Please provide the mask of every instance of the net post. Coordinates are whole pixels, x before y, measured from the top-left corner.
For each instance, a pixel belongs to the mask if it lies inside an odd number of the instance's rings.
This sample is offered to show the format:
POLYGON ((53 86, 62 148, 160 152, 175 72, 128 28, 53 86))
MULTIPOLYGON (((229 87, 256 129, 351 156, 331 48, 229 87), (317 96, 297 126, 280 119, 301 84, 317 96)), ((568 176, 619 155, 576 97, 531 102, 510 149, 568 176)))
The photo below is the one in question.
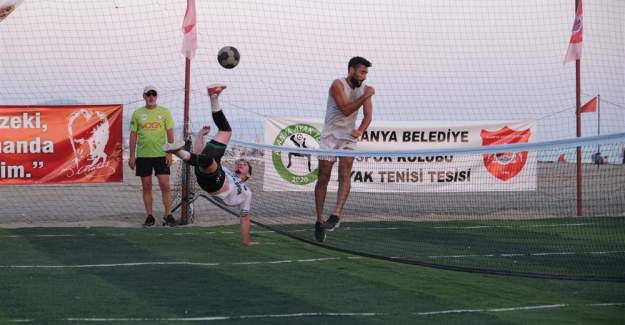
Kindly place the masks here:
MULTIPOLYGON (((191 62, 189 58, 185 58, 185 79, 184 102, 183 132, 183 139, 188 145, 189 131, 189 104, 190 82, 190 66, 191 62)), ((183 168, 180 177, 182 177, 181 185, 182 185, 181 192, 181 204, 182 202, 181 211, 181 217, 180 224, 187 224, 188 222, 189 202, 188 198, 189 194, 189 168, 183 168)))

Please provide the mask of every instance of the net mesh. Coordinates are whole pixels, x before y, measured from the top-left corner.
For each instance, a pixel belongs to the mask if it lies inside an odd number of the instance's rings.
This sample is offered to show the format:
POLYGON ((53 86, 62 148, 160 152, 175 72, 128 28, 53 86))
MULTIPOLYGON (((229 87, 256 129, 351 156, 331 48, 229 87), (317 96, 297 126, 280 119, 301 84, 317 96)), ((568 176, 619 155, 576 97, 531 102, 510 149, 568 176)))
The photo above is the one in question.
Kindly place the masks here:
MULTIPOLYGON (((313 240, 314 197, 311 192, 279 192, 280 178, 264 178, 274 149, 257 145, 265 142, 263 120, 268 117, 295 116, 322 120, 330 81, 345 75, 348 58, 358 54, 372 61, 368 82, 375 87, 374 121, 459 121, 536 120, 536 142, 565 139, 575 136, 575 73, 573 64, 562 65, 574 16, 574 1, 505 1, 481 0, 462 6, 451 0, 439 1, 261 1, 198 1, 198 50, 191 67, 191 131, 212 123, 205 86, 218 81, 230 86, 221 100, 237 138, 224 161, 229 167, 240 156, 252 157, 255 173, 249 184, 254 191, 253 220, 304 240, 313 240), (235 69, 225 70, 216 63, 217 50, 228 44, 238 48, 243 59, 235 69)), ((486 182, 473 178, 474 191, 448 186, 439 192, 406 190, 415 183, 398 181, 391 190, 354 190, 349 196, 342 227, 330 234, 324 245, 385 258, 450 267, 613 280, 624 277, 624 216, 622 138, 605 138, 597 142, 582 142, 529 148, 528 164, 535 166, 518 182, 526 187, 520 191, 489 191, 486 182), (583 153, 584 217, 576 217, 576 182, 575 147, 580 145, 583 153), (609 164, 593 165, 591 155, 599 149, 609 164)), ((182 18, 187 1, 146 0, 82 1, 59 0, 51 2, 26 1, 0 24, 0 105, 123 103, 126 126, 134 108, 144 105, 140 95, 144 85, 157 85, 160 104, 170 109, 176 121, 176 136, 181 137, 183 124, 184 60, 180 54, 182 18)), ((98 184, 0 187, 0 223, 5 226, 78 225, 138 225, 144 218, 140 181, 127 168, 123 184, 98 184)), ((616 134, 625 128, 625 42, 623 38, 625 2, 617 0, 584 3, 584 50, 582 68, 582 103, 600 93, 600 114, 582 114, 582 135, 616 134)), ((201 196, 195 185, 193 211, 196 225, 238 223, 237 219, 201 196)), ((455 161, 478 161, 490 152, 411 152, 398 157, 454 156, 455 161)), ((390 153, 356 153, 381 178, 374 159, 390 153)), ((178 161, 171 178, 178 202, 182 166, 178 161)), ((397 171, 403 168, 395 155, 387 167, 397 171)), ((336 193, 331 188, 325 209, 333 207, 336 193)), ((161 206, 160 193, 154 188, 155 209, 161 206)), ((295 163, 306 169, 304 158, 294 156, 295 163)), ((314 170, 318 153, 310 153, 314 170)), ((393 174, 395 179, 412 177, 393 174)))
MULTIPOLYGON (((262 118, 266 116, 296 116, 322 118, 328 88, 332 80, 346 75, 348 58, 359 54, 373 63, 368 82, 377 89, 374 104, 375 120, 538 120, 538 141, 575 137, 575 64, 563 65, 574 15, 574 1, 505 1, 481 0, 461 7, 454 1, 328 1, 235 1, 198 1, 198 50, 191 67, 191 130, 211 123, 205 86, 219 81, 231 86, 223 103, 228 112, 238 140, 262 143, 262 118), (226 44, 238 47, 242 57, 240 65, 231 71, 217 65, 217 51, 226 44)), ((182 124, 184 61, 180 53, 182 37, 181 27, 186 1, 145 0, 81 1, 58 0, 53 2, 26 1, 1 24, 0 104, 83 103, 123 103, 127 122, 134 108, 142 105, 141 89, 151 83, 160 89, 159 103, 172 110, 180 128, 182 124)), ((625 118, 625 68, 623 32, 625 4, 618 0, 584 3, 584 55, 582 67, 582 103, 600 93, 601 134, 621 132, 625 118)), ((583 114, 583 136, 597 135, 597 114, 583 114)))

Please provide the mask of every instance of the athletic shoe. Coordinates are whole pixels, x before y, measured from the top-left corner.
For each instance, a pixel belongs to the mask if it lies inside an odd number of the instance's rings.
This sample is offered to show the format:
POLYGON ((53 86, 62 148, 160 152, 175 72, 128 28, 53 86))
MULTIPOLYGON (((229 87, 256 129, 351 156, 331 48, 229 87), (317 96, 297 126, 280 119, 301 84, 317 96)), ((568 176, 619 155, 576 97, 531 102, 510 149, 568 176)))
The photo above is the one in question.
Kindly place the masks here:
POLYGON ((320 226, 323 228, 329 231, 333 231, 334 229, 338 228, 340 224, 340 220, 338 216, 334 215, 330 215, 330 217, 320 226))
POLYGON ((148 215, 143 225, 145 227, 149 227, 154 225, 155 223, 155 219, 152 215, 148 215))
POLYGON ((172 227, 176 225, 176 221, 174 217, 170 214, 164 218, 164 222, 163 224, 164 226, 168 226, 172 227))
POLYGON ((226 85, 224 84, 216 83, 218 84, 213 84, 208 86, 208 94, 210 97, 217 96, 226 88, 226 85))
POLYGON ((185 142, 178 142, 174 143, 165 143, 162 147, 163 151, 164 151, 167 153, 174 153, 184 148, 185 146, 185 142))
POLYGON ((315 225, 315 239, 319 242, 324 242, 326 238, 326 231, 322 228, 322 224, 320 222, 316 222, 315 225))

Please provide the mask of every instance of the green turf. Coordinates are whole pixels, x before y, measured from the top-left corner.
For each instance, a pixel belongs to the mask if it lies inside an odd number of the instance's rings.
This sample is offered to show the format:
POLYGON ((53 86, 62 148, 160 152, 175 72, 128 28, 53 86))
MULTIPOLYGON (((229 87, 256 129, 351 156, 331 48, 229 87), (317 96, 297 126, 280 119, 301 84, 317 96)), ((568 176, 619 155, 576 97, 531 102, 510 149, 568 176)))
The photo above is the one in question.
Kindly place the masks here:
MULTIPOLYGON (((432 263, 455 267, 473 268, 509 272, 537 273, 567 277, 613 279, 625 280, 625 218, 620 217, 604 218, 575 218, 532 220, 451 221, 431 222, 380 222, 365 223, 343 222, 339 231, 329 233, 325 245, 342 249, 387 257, 397 257, 406 261, 432 263)), ((311 232, 292 231, 302 229, 302 225, 278 226, 279 229, 305 239, 311 237, 311 232)))
POLYGON ((452 324, 517 324, 538 323, 561 324, 616 324, 625 322, 625 304, 613 306, 591 306, 598 303, 625 303, 625 283, 582 282, 493 276, 438 270, 350 256, 310 245, 256 228, 254 237, 261 245, 247 248, 241 245, 236 226, 208 228, 157 228, 151 229, 63 228, 0 229, 0 323, 29 318, 38 323, 65 323, 68 318, 107 318, 109 323, 129 323, 118 318, 145 319, 134 323, 181 323, 172 320, 156 322, 156 319, 224 316, 230 319, 201 322, 215 324, 413 324, 447 323, 452 324), (217 265, 149 265, 75 268, 32 268, 36 265, 59 266, 95 265, 141 262, 180 262, 213 263, 217 265), (566 304, 558 308, 501 311, 491 309, 566 304), (420 313, 461 309, 468 312, 424 315, 420 313), (257 318, 239 318, 246 315, 265 315, 257 318), (26 268, 9 268, 17 265, 30 266, 26 268), (271 317, 267 315, 284 315, 290 317, 271 317), (62 237, 47 237, 50 235, 69 235, 62 237), (361 313, 375 313, 372 317, 361 313), (358 313, 351 316, 343 313, 358 313))

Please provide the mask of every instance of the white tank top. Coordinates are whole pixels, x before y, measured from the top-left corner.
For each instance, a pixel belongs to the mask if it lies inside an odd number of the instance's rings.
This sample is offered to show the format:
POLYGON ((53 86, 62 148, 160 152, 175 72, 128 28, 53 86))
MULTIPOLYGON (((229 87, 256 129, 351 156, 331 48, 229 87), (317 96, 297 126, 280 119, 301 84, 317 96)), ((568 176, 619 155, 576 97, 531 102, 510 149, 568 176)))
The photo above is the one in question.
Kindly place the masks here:
POLYGON ((252 197, 252 193, 248 186, 240 179, 238 175, 227 168, 222 166, 222 168, 228 180, 229 186, 229 190, 225 192, 214 195, 214 197, 218 198, 223 204, 230 206, 239 206, 241 214, 245 214, 249 213, 252 197))
MULTIPOLYGON (((328 95, 327 105, 323 130, 322 129, 321 138, 326 137, 331 135, 338 139, 341 139, 354 141, 354 139, 351 135, 351 131, 355 128, 356 121, 358 114, 358 110, 357 110, 347 117, 343 114, 337 105, 333 96, 328 95)), ((364 94, 365 85, 364 81, 359 88, 352 89, 344 78, 339 79, 343 86, 347 101, 349 103, 353 102, 364 94)))

